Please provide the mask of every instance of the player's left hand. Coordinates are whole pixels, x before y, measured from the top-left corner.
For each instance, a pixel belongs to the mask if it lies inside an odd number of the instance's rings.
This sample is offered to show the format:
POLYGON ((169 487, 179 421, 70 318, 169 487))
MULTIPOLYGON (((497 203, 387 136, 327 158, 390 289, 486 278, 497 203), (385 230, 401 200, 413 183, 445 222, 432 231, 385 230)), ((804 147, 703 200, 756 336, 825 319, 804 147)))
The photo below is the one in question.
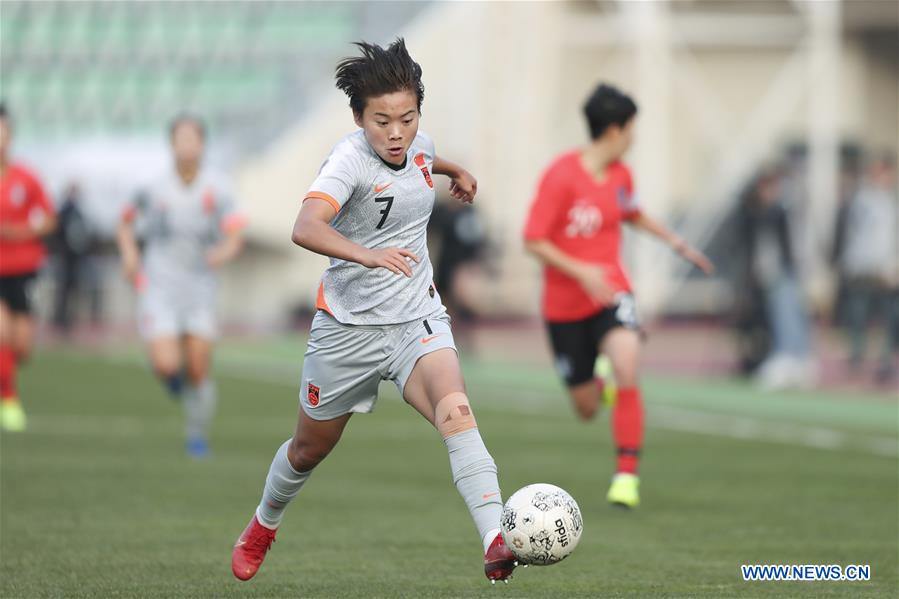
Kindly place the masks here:
POLYGON ((456 176, 451 178, 449 189, 451 197, 466 203, 472 203, 477 192, 477 180, 469 173, 463 169, 456 176))
POLYGON ((707 275, 714 274, 715 268, 713 264, 706 255, 687 244, 685 244, 677 249, 678 253, 686 260, 693 264, 707 275))

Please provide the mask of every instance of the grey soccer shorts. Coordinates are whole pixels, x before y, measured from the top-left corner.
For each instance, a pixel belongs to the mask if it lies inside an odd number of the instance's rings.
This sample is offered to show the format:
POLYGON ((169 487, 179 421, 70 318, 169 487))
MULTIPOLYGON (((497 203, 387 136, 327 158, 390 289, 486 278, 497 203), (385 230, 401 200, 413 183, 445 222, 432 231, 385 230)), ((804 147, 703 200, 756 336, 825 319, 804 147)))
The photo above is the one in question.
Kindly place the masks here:
POLYGON ((139 301, 139 327, 142 337, 147 340, 163 337, 177 337, 183 335, 191 335, 213 341, 217 335, 215 294, 207 289, 185 289, 178 292, 157 286, 148 286, 141 294, 139 301))
POLYGON ((450 324, 450 318, 443 308, 431 315, 411 322, 394 325, 370 326, 342 324, 324 311, 318 311, 313 320, 304 361, 300 392, 300 402, 307 415, 316 420, 330 420, 351 412, 370 413, 376 403, 379 383, 383 380, 392 380, 401 393, 418 360, 429 353, 446 348, 456 350, 450 324))

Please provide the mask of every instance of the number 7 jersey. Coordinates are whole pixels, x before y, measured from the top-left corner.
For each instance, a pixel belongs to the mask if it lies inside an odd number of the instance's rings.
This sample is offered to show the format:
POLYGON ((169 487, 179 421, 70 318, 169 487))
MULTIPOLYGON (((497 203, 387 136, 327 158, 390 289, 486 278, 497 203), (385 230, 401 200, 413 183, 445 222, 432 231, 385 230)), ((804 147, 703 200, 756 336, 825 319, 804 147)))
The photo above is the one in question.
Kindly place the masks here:
POLYGON ((338 211, 330 225, 352 242, 371 249, 394 248, 408 249, 421 259, 419 263, 409 262, 413 277, 398 275, 385 268, 368 268, 354 262, 332 258, 319 286, 316 307, 329 313, 341 323, 355 325, 380 325, 404 323, 430 315, 443 306, 433 286, 433 271, 427 248, 427 226, 435 201, 435 193, 431 170, 434 158, 434 145, 430 138, 422 133, 417 134, 407 153, 405 163, 401 168, 384 162, 371 147, 360 129, 344 138, 334 146, 304 199, 317 198, 328 202, 338 211))

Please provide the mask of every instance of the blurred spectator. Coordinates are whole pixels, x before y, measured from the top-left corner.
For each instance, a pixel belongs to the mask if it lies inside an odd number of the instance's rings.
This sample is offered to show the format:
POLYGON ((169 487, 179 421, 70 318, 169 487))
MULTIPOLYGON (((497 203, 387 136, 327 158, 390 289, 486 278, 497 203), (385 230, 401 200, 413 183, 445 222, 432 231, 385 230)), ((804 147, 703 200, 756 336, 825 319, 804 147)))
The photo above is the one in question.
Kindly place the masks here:
POLYGON ((435 266, 434 283, 451 317, 455 322, 454 331, 461 345, 472 351, 471 340, 466 333, 466 325, 471 323, 474 319, 473 301, 466 292, 467 282, 477 276, 473 269, 477 268, 486 245, 486 231, 480 216, 473 205, 460 203, 450 197, 437 202, 432 213, 430 231, 437 239, 437 257, 435 266))
POLYGON ((862 367, 867 337, 867 328, 871 320, 879 320, 883 328, 884 340, 877 376, 881 382, 895 378, 896 372, 893 356, 897 348, 897 329, 899 325, 899 236, 897 230, 899 215, 896 185, 896 165, 894 156, 883 156, 874 161, 868 168, 865 179, 845 210, 843 234, 839 247, 838 264, 847 286, 846 317, 850 343, 849 360, 852 369, 857 371, 862 367))
POLYGON ((845 244, 847 218, 849 205, 856 194, 860 184, 862 173, 862 152, 859 146, 847 143, 841 147, 838 204, 831 253, 829 257, 830 263, 837 275, 835 296, 831 308, 832 325, 841 326, 846 323, 846 309, 848 294, 848 287, 845 274, 840 267, 840 260, 845 244))
POLYGON ((753 351, 754 355, 743 355, 744 363, 754 362, 759 383, 769 389, 812 385, 816 375, 812 356, 810 324, 802 293, 797 264, 797 255, 791 220, 793 211, 801 200, 802 186, 797 182, 802 173, 800 162, 795 160, 787 165, 768 168, 759 175, 744 196, 740 220, 741 238, 744 254, 745 290, 742 314, 738 321, 744 342, 751 344, 741 349, 753 351), (758 364, 760 353, 764 351, 764 359, 758 364))
POLYGON ((81 191, 77 184, 73 183, 67 187, 58 215, 59 225, 52 241, 57 260, 55 275, 56 279, 53 322, 60 331, 66 334, 71 332, 77 296, 86 292, 90 294, 90 299, 92 322, 96 324, 100 320, 101 304, 99 285, 95 284, 97 277, 95 272, 96 266, 91 254, 96 244, 88 222, 81 208, 81 191))

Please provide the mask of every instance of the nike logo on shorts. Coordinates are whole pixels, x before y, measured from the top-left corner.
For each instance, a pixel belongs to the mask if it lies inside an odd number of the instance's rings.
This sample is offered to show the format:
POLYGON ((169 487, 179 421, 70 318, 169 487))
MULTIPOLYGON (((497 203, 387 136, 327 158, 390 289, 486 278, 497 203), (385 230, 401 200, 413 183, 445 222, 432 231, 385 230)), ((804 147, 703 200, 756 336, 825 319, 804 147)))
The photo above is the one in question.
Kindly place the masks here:
POLYGON ((436 334, 431 336, 420 339, 422 344, 426 344, 443 335, 441 334, 436 334))

